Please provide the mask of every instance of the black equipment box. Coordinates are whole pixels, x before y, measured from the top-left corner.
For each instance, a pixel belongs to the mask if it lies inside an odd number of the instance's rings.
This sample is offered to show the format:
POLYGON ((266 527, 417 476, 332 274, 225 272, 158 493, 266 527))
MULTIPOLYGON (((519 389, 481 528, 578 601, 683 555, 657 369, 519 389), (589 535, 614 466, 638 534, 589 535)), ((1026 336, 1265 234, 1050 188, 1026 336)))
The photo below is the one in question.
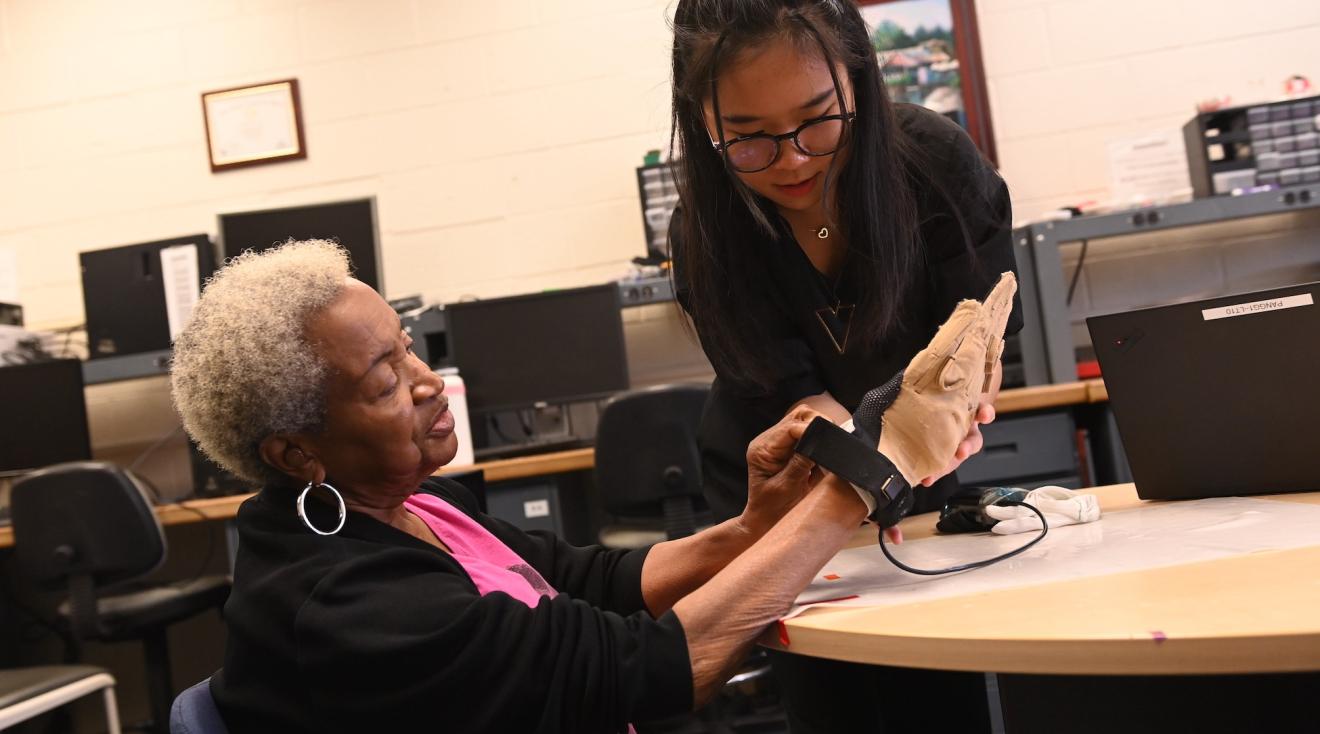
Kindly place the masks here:
POLYGON ((172 348, 162 251, 174 247, 195 247, 197 252, 197 289, 216 269, 214 247, 208 235, 196 235, 80 253, 89 359, 93 359, 166 350, 172 348))
POLYGON ((1199 114, 1184 126, 1183 131, 1191 181, 1195 196, 1201 198, 1267 185, 1277 187, 1320 182, 1320 96, 1309 98, 1230 108, 1199 114))

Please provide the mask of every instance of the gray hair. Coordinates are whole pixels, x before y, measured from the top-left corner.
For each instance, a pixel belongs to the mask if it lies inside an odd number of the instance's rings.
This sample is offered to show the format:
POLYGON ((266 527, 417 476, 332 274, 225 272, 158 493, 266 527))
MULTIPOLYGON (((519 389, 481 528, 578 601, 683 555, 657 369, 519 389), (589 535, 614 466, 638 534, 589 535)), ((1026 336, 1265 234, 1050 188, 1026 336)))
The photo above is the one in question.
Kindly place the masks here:
POLYGON ((292 241, 263 252, 248 251, 231 260, 208 281, 189 322, 174 342, 171 376, 173 401, 185 428, 206 455, 232 473, 251 482, 265 483, 282 479, 284 475, 261 459, 258 447, 271 434, 318 430, 324 418, 327 366, 304 336, 309 317, 330 304, 344 289, 351 270, 347 254, 338 244, 324 240, 292 241))

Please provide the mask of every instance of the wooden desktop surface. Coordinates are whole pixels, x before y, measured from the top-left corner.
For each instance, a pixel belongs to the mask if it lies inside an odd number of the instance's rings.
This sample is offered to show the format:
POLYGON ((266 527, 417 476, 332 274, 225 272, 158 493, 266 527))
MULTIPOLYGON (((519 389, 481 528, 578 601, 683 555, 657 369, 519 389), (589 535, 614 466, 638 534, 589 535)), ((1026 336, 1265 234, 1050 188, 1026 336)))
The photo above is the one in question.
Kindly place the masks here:
MULTIPOLYGON (((458 472, 473 469, 483 469, 487 483, 587 470, 594 468, 594 448, 582 448, 573 450, 485 462, 470 467, 445 467, 440 473, 458 472)), ((1096 383, 1103 394, 1103 384, 1099 379, 1085 382, 1067 383, 1009 389, 1001 392, 996 405, 1000 414, 1084 404, 1095 401, 1096 383)), ((163 525, 183 524, 208 520, 226 520, 234 517, 240 504, 252 495, 248 494, 208 499, 190 500, 175 504, 158 506, 155 510, 163 525)), ((12 527, 0 527, 0 549, 13 545, 12 527)))
MULTIPOLYGON (((767 644, 800 654, 866 663, 954 670, 1047 674, 1219 674, 1320 671, 1320 575, 1320 533, 1317 529, 1315 545, 1295 549, 1252 553, 1202 562, 986 592, 899 606, 810 610, 785 624, 791 646, 783 648, 767 634, 767 644)), ((1142 506, 1132 483, 1085 490, 1098 496, 1105 512, 1142 506)), ((903 520, 905 538, 911 540, 934 535, 934 512, 903 520)), ((1320 504, 1320 492, 1266 496, 1271 500, 1320 504)), ((854 538, 854 545, 876 543, 874 528, 865 528, 854 538)))

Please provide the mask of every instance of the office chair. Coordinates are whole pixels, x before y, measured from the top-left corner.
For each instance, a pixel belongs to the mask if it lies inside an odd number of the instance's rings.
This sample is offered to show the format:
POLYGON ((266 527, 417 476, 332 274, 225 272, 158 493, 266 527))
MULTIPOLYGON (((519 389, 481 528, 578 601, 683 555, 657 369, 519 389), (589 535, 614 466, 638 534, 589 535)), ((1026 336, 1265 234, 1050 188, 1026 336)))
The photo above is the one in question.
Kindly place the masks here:
POLYGON ((174 701, 170 711, 169 728, 170 734, 228 734, 228 730, 221 717, 209 687, 211 678, 208 678, 182 691, 174 701))
MULTIPOLYGON (((614 547, 635 547, 693 535, 706 505, 703 494, 699 452, 696 436, 710 387, 703 385, 676 384, 659 386, 618 395, 607 403, 598 422, 595 458, 596 485, 608 513, 625 518, 648 517, 660 520, 663 532, 628 531, 612 525, 601 530, 601 544, 614 547)), ((763 651, 752 651, 712 703, 694 716, 700 724, 685 716, 656 725, 657 730, 717 732, 755 731, 758 724, 768 724, 772 730, 783 717, 778 708, 761 714, 751 710, 758 691, 766 687, 769 667, 763 651)))
POLYGON ((102 692, 108 731, 112 734, 119 734, 120 727, 116 700, 114 694, 115 679, 106 671, 100 667, 77 665, 57 665, 0 670, 0 730, 4 730, 87 695, 98 691, 102 692))
POLYGON ((617 547, 633 547, 692 535, 697 529, 697 513, 706 509, 702 488, 699 456, 696 435, 709 387, 700 385, 664 385, 617 395, 606 404, 598 421, 595 456, 596 485, 606 512, 622 518, 648 518, 655 527, 648 532, 628 534, 616 525, 601 530, 601 543, 617 547))
POLYGON ((41 588, 66 588, 70 597, 57 608, 60 625, 65 629, 70 662, 78 660, 82 640, 109 642, 140 639, 144 646, 153 731, 165 733, 172 696, 170 665, 166 632, 169 625, 223 605, 231 586, 228 576, 207 576, 180 583, 129 587, 127 583, 147 575, 162 564, 167 553, 164 535, 139 478, 107 462, 75 462, 55 465, 29 475, 12 486, 11 499, 16 559, 21 573, 41 588))

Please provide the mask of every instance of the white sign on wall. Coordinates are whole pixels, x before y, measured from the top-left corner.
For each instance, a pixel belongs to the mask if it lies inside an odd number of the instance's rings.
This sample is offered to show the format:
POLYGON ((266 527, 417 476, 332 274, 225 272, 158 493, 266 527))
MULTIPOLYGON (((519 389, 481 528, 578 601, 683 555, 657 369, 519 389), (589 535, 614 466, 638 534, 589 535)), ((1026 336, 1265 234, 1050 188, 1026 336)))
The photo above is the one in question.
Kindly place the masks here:
POLYGON ((1171 130, 1136 137, 1111 141, 1107 147, 1112 199, 1120 207, 1152 203, 1163 203, 1190 195, 1191 187, 1184 142, 1181 130, 1171 130))

